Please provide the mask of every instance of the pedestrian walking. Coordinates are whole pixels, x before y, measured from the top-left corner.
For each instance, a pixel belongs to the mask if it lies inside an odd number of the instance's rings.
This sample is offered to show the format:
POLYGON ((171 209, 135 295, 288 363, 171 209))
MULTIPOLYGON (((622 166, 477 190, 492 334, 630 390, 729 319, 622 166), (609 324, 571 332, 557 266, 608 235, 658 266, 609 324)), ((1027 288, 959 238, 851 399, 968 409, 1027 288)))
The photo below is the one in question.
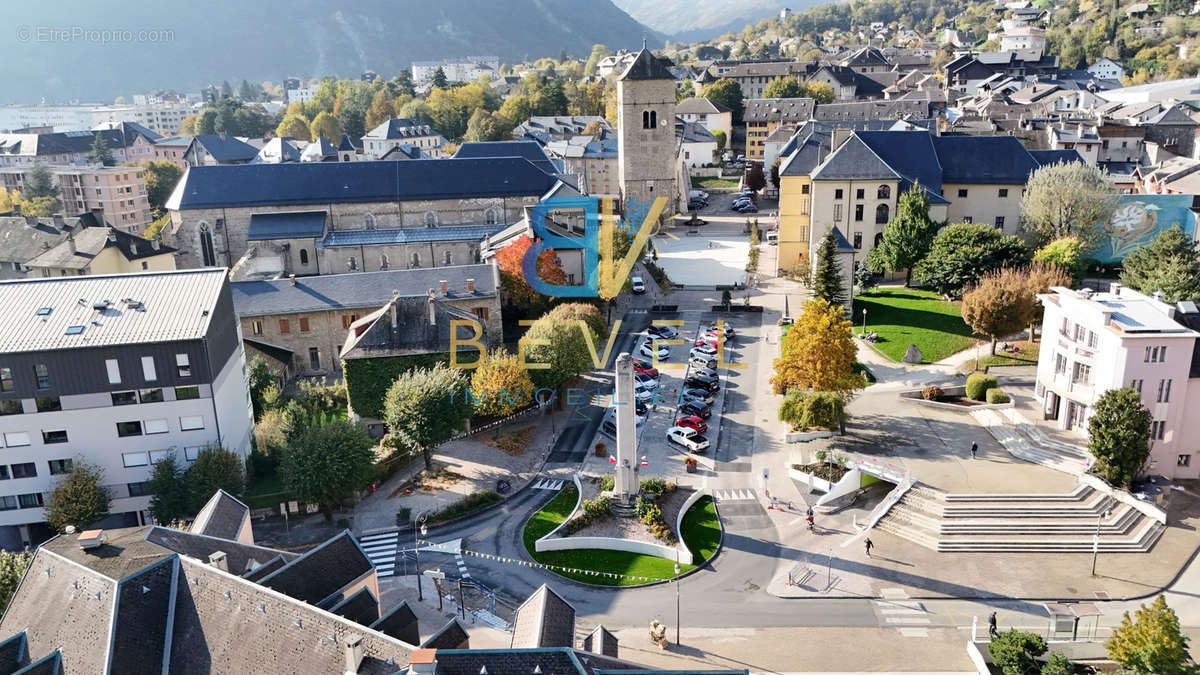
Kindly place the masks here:
POLYGON ((998 637, 997 622, 997 616, 994 610, 990 615, 988 620, 989 624, 989 637, 994 638, 998 637))
POLYGON ((973 460, 976 458, 978 448, 978 444, 975 442, 973 442, 970 448, 970 452, 973 460))
POLYGON ((870 538, 865 539, 865 548, 867 557, 871 558, 871 551, 874 545, 870 538))

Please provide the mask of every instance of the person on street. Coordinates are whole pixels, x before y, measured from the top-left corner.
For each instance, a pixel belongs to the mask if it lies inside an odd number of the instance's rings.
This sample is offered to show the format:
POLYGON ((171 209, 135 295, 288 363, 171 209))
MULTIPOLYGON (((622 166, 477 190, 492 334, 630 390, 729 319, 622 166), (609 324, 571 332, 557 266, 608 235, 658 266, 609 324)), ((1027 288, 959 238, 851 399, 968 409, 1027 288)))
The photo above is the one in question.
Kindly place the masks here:
POLYGON ((972 459, 976 458, 978 448, 978 444, 975 442, 973 442, 970 447, 970 451, 972 459))
POLYGON ((997 622, 997 616, 994 610, 989 617, 989 637, 994 638, 998 637, 997 622))
POLYGON ((874 545, 870 538, 865 539, 865 549, 867 557, 871 558, 871 551, 874 545))

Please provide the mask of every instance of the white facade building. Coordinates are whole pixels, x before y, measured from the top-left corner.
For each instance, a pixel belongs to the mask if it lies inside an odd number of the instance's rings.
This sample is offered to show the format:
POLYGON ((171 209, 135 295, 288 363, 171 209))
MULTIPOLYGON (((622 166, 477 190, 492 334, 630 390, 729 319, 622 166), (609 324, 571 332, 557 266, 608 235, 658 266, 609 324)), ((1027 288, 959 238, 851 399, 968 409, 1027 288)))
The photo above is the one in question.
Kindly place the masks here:
POLYGON ((193 111, 188 103, 161 103, 157 104, 133 105, 18 105, 0 106, 0 130, 10 130, 26 128, 50 127, 55 131, 89 130, 101 128, 110 128, 123 122, 131 122, 140 124, 162 135, 180 134, 183 119, 193 111))
POLYGON ((1101 58, 1087 68, 1087 72, 1096 78, 1116 80, 1127 75, 1127 69, 1121 64, 1111 59, 1105 58, 1101 58))
POLYGON ((1056 420, 1058 427, 1084 436, 1088 435, 1088 422, 1097 400, 1108 390, 1129 387, 1136 389, 1152 416, 1150 461, 1147 471, 1171 478, 1196 478, 1200 472, 1200 425, 1195 422, 1200 416, 1200 333, 1188 326, 1200 326, 1200 314, 1193 303, 1168 304, 1114 283, 1110 292, 1075 291, 1059 287, 1039 297, 1044 307, 1042 345, 1039 356, 1035 395, 1042 403, 1045 420, 1056 420))
POLYGON ((481 75, 493 76, 500 70, 499 56, 468 56, 458 59, 447 59, 439 61, 431 61, 413 62, 412 67, 412 77, 414 85, 420 87, 431 83, 438 68, 441 68, 448 82, 470 82, 476 80, 481 75))

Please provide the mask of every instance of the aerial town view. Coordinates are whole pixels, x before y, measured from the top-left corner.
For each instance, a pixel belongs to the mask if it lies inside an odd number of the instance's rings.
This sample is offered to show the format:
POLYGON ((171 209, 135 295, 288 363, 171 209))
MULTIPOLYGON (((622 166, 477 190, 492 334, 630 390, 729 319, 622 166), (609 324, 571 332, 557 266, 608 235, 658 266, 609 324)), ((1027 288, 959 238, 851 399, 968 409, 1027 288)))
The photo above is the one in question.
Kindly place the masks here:
POLYGON ((400 0, 62 1, 10 4, 0 34, 0 563, 0 674, 631 675, 1045 675, 1200 674, 1200 440, 1200 3, 1183 0, 400 0))

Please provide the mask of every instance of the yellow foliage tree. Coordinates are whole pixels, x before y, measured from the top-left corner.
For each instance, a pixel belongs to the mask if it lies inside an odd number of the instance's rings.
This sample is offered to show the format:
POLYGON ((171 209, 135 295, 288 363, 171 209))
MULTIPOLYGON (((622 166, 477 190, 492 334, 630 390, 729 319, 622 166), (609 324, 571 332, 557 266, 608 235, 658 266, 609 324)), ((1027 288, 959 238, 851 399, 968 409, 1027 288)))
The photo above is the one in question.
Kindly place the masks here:
POLYGON ((395 117, 396 109, 394 100, 386 89, 382 89, 374 94, 370 107, 367 109, 365 117, 365 126, 369 130, 374 128, 383 122, 395 117))
POLYGON ((499 417, 511 414, 533 402, 535 389, 527 370, 522 365, 519 357, 501 349, 489 353, 485 361, 472 373, 470 388, 476 414, 499 417))
POLYGON ((823 300, 807 300, 801 313, 783 341, 781 357, 774 361, 775 373, 771 381, 775 393, 782 394, 794 388, 836 392, 847 395, 866 386, 863 377, 854 371, 857 350, 852 338, 852 324, 845 317, 842 308, 823 300))
POLYGON ((316 141, 322 136, 333 142, 340 141, 342 134, 342 126, 338 118, 327 112, 322 111, 315 117, 310 125, 311 135, 311 140, 316 141))
POLYGON ((8 190, 5 188, 0 187, 0 214, 4 213, 8 213, 12 211, 14 206, 13 200, 8 190))
POLYGON ((308 122, 302 115, 296 114, 288 113, 276 128, 276 136, 283 138, 289 137, 302 140, 311 138, 311 131, 308 122))

